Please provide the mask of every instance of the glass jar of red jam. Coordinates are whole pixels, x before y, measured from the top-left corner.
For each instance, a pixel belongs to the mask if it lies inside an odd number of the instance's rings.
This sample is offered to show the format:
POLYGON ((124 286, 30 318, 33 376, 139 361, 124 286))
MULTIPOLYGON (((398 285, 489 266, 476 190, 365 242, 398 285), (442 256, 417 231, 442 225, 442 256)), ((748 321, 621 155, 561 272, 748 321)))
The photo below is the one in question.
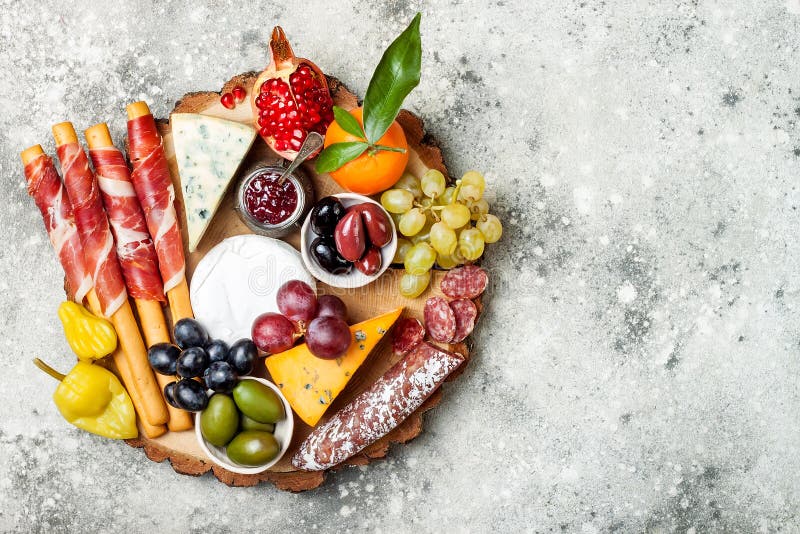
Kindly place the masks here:
POLYGON ((256 233, 276 238, 283 237, 299 228, 314 202, 314 192, 310 181, 299 169, 288 176, 282 184, 277 183, 285 168, 275 165, 258 165, 248 169, 238 188, 237 201, 237 210, 247 226, 256 233))

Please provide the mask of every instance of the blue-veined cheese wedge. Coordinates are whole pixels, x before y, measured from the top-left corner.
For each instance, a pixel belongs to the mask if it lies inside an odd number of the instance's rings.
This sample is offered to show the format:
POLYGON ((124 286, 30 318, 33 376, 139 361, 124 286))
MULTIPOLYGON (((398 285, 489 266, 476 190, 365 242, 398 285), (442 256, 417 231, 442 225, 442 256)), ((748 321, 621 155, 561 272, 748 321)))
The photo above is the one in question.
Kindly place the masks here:
POLYGON ((174 113, 170 118, 173 143, 180 179, 187 224, 187 230, 190 253, 195 250, 220 204, 230 182, 250 148, 256 136, 256 130, 248 125, 219 118, 196 114, 174 113))

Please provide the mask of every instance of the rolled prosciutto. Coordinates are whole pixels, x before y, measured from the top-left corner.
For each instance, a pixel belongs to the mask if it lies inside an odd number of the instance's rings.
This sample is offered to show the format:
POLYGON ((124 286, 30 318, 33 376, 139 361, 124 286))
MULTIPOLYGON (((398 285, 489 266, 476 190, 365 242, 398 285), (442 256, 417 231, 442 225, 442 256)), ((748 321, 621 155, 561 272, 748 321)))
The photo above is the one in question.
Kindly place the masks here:
POLYGON ((131 179, 143 211, 149 232, 153 239, 163 282, 163 290, 166 292, 178 285, 185 277, 185 262, 182 239, 174 206, 175 193, 163 147, 163 143, 152 114, 147 114, 128 120, 129 157, 132 167, 131 179))
POLYGON ((92 275, 95 291, 99 300, 102 313, 107 317, 113 315, 127 299, 127 292, 114 245, 114 240, 101 199, 96 177, 89 167, 87 156, 78 142, 67 142, 56 147, 61 164, 65 185, 73 210, 87 268, 92 275))
POLYGON ((92 278, 87 269, 71 203, 53 163, 52 158, 43 153, 26 164, 24 168, 28 192, 41 212, 45 227, 52 245, 56 252, 66 276, 68 291, 77 302, 81 302, 93 285, 92 278))
POLYGON ((90 148, 89 152, 95 171, 102 199, 116 243, 116 251, 129 294, 135 299, 157 301, 164 301, 163 283, 158 267, 158 262, 153 241, 149 233, 141 207, 132 183, 129 170, 122 152, 114 147, 90 148))

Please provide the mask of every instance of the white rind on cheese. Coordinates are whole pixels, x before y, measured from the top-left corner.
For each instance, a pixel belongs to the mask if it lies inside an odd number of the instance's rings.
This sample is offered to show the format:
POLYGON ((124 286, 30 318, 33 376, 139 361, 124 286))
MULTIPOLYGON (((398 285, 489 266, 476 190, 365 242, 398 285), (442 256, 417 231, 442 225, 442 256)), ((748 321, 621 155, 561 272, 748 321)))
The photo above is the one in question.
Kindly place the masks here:
POLYGON ((174 113, 170 118, 173 142, 183 195, 183 202, 186 215, 189 251, 193 252, 202 238, 226 191, 230 182, 250 148, 256 136, 256 130, 248 125, 219 118, 196 114, 174 113))
POLYGON ((195 316, 207 329, 212 337, 232 343, 242 338, 250 338, 252 323, 258 315, 267 312, 277 312, 276 295, 279 288, 287 281, 295 279, 303 281, 316 288, 314 279, 307 271, 298 252, 290 245, 282 241, 258 235, 249 234, 227 238, 208 252, 198 264, 191 278, 190 297, 195 316))

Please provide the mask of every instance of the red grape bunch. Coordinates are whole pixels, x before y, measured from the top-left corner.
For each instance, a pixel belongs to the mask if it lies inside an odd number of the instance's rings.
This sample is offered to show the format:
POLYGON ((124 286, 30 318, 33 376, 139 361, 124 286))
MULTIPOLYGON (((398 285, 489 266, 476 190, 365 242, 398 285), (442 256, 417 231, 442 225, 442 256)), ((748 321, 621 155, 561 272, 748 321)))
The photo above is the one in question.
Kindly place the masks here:
POLYGON ((343 356, 347 351, 352 341, 352 335, 348 326, 346 306, 340 298, 332 295, 316 296, 312 288, 305 282, 298 280, 290 280, 279 288, 276 298, 277 305, 280 313, 268 312, 256 317, 252 327, 252 339, 259 349, 269 354, 274 354, 288 350, 303 336, 311 353, 322 359, 334 359, 343 356))

